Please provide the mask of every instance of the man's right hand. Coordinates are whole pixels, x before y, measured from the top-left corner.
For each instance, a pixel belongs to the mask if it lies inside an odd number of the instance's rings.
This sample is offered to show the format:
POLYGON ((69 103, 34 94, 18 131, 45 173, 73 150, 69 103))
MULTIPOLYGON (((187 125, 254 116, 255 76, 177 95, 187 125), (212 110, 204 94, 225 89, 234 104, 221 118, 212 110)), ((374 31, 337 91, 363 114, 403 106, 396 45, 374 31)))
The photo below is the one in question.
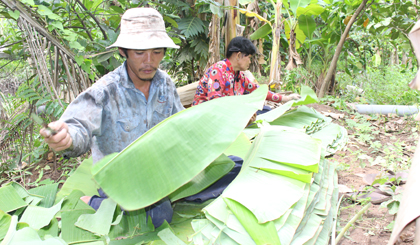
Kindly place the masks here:
POLYGON ((72 140, 70 135, 68 132, 68 127, 66 123, 59 121, 54 121, 56 122, 52 122, 47 126, 50 128, 56 131, 57 132, 55 135, 51 135, 50 131, 43 128, 40 130, 40 134, 44 137, 45 141, 49 146, 51 148, 55 151, 57 152, 62 151, 69 148, 72 144, 72 140))

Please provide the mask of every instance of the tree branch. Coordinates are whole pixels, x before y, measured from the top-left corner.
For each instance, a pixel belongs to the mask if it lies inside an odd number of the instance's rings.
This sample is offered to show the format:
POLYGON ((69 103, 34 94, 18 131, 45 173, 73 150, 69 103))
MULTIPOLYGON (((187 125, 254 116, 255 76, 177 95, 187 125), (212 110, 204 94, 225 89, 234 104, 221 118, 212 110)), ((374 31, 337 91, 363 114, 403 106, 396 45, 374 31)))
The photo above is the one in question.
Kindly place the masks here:
POLYGON ((79 1, 81 0, 76 0, 77 3, 85 10, 87 14, 91 16, 91 17, 96 23, 100 29, 104 37, 104 40, 107 40, 108 39, 107 35, 105 31, 101 26, 99 20, 84 6, 82 2, 79 1))
POLYGON ((15 42, 14 43, 8 44, 1 46, 0 45, 0 49, 8 47, 18 43, 21 43, 22 41, 23 40, 15 42))
POLYGON ((366 4, 368 0, 363 0, 363 1, 352 16, 346 27, 344 32, 341 36, 340 40, 338 44, 332 60, 328 71, 327 74, 324 79, 320 90, 318 94, 318 97, 323 98, 330 84, 331 79, 335 70, 336 69, 339 56, 342 49, 347 36, 348 35, 353 24, 356 20, 366 5, 366 4))
POLYGON ((92 42, 93 40, 93 39, 90 32, 89 31, 86 27, 86 26, 83 20, 79 15, 75 9, 73 5, 72 7, 73 11, 74 12, 81 23, 83 27, 83 28, 89 37, 92 42))

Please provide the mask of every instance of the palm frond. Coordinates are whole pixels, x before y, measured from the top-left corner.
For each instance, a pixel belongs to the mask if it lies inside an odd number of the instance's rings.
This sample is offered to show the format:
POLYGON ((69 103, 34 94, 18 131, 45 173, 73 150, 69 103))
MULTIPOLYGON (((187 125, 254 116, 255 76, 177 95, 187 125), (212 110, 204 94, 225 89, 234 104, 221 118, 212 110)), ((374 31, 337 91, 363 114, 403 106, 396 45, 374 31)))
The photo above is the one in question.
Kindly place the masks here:
POLYGON ((200 18, 196 17, 186 17, 188 18, 184 18, 177 21, 178 25, 178 29, 180 30, 182 34, 184 34, 186 38, 192 38, 200 33, 204 33, 205 31, 205 26, 203 22, 200 18))

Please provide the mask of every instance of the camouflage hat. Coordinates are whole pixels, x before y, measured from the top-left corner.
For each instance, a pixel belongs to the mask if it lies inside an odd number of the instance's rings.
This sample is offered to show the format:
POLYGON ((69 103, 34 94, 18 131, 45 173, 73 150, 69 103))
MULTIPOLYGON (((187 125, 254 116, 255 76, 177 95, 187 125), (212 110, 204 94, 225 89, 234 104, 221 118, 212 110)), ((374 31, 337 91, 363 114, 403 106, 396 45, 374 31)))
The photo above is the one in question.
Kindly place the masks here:
POLYGON ((115 43, 107 48, 117 47, 141 50, 157 48, 179 48, 166 33, 165 25, 162 16, 157 10, 150 8, 133 8, 126 11, 121 18, 121 31, 115 43))

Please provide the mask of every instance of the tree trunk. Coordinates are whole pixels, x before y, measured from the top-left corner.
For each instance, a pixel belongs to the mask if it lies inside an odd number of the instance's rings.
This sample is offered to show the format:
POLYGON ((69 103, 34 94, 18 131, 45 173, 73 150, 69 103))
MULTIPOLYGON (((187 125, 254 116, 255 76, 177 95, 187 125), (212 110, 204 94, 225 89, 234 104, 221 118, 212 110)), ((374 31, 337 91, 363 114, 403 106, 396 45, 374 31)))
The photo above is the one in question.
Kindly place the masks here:
POLYGON ((290 31, 290 35, 289 52, 289 61, 286 67, 286 70, 291 70, 297 67, 297 65, 295 64, 293 56, 295 51, 294 50, 296 38, 295 36, 294 29, 291 29, 290 31))
POLYGON ((231 40, 235 37, 236 37, 236 25, 238 18, 238 13, 237 9, 233 9, 232 7, 236 7, 238 5, 238 1, 236 0, 225 0, 225 6, 230 7, 232 8, 227 10, 225 31, 226 29, 225 36, 225 47, 227 47, 231 40))
POLYGON ((320 98, 324 97, 326 91, 330 84, 332 76, 336 68, 339 56, 342 49, 347 36, 348 35, 351 28, 351 27, 363 9, 365 7, 368 0, 363 0, 363 1, 352 16, 346 27, 344 32, 341 36, 340 40, 338 44, 332 60, 331 65, 324 80, 320 90, 319 89, 318 97, 320 98))
POLYGON ((280 69, 278 57, 280 41, 281 29, 281 12, 282 2, 280 1, 279 0, 275 7, 276 11, 276 17, 274 25, 272 27, 273 39, 273 43, 271 55, 270 72, 269 80, 269 84, 280 82, 280 69))
MULTIPOLYGON (((219 16, 214 14, 212 18, 209 35, 210 35, 209 52, 209 58, 205 70, 212 65, 220 60, 220 18, 219 16)), ((217 3, 222 3, 222 0, 218 0, 217 3)))
POLYGON ((407 65, 407 61, 408 59, 407 55, 405 51, 403 51, 402 58, 402 65, 407 65))
POLYGON ((399 65, 399 59, 397 46, 395 46, 394 49, 394 63, 395 65, 399 65))

